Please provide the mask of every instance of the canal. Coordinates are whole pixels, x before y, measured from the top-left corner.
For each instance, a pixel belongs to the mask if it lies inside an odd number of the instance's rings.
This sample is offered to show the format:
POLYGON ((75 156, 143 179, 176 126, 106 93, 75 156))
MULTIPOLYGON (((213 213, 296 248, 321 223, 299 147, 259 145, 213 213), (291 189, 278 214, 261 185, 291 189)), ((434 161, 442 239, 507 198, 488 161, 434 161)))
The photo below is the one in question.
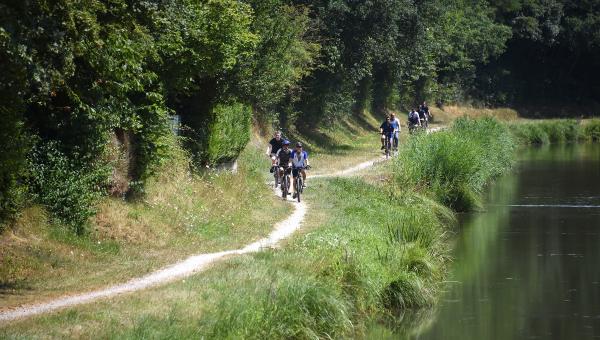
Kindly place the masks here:
POLYGON ((408 312, 391 322, 373 324, 367 334, 367 338, 450 339, 587 339, 600 338, 600 145, 583 144, 524 149, 520 153, 520 160, 512 173, 500 179, 489 188, 484 211, 463 216, 456 237, 450 276, 442 286, 444 291, 435 310, 408 312))

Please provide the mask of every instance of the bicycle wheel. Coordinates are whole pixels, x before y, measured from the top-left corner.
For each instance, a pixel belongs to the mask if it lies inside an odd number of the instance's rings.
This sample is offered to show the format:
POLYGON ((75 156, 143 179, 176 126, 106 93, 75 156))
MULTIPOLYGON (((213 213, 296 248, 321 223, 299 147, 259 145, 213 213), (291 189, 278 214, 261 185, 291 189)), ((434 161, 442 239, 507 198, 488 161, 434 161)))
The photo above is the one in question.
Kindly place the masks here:
POLYGON ((281 183, 281 187, 282 197, 283 199, 287 199, 288 184, 287 186, 288 176, 285 174, 284 173, 281 183))
POLYGON ((302 181, 302 177, 300 173, 299 173, 296 180, 296 197, 298 202, 302 201, 301 200, 300 195, 301 197, 302 189, 302 185, 303 185, 302 181))
POLYGON ((391 150, 390 142, 390 138, 386 138, 386 147, 385 149, 386 159, 389 158, 390 154, 390 148, 391 150))

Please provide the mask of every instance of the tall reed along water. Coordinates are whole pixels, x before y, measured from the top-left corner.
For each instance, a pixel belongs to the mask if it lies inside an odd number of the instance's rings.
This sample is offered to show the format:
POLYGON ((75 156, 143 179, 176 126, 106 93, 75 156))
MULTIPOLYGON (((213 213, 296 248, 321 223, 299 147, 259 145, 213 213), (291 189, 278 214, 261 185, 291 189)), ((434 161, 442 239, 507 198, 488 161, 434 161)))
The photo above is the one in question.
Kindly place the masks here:
POLYGON ((585 339, 600 338, 600 145, 582 144, 525 149, 514 172, 495 183, 489 190, 485 211, 467 215, 457 235, 451 276, 436 310, 403 315, 402 321, 373 325, 366 336, 370 338, 456 339, 585 339))

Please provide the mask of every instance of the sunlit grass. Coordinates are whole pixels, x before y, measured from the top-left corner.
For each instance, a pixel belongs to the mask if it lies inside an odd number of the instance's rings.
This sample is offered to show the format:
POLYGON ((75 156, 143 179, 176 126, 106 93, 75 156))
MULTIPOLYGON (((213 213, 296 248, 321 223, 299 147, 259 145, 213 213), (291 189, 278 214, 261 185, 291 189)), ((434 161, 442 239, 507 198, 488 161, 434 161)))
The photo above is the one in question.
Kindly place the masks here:
POLYGON ((307 198, 314 210, 326 212, 317 219, 308 219, 304 230, 286 243, 285 247, 231 259, 206 272, 177 283, 132 295, 35 318, 15 323, 1 331, 4 338, 17 335, 62 337, 66 336, 124 338, 184 338, 195 337, 220 338, 323 338, 348 336, 361 331, 367 318, 388 309, 430 306, 435 302, 436 284, 444 274, 447 255, 444 234, 452 214, 446 209, 415 193, 394 191, 384 186, 375 186, 358 179, 317 180, 307 193, 307 198), (413 204, 421 205, 425 209, 413 210, 413 204))
POLYGON ((250 147, 242 155, 238 173, 209 171, 201 174, 193 174, 189 172, 185 154, 182 150, 174 150, 172 159, 148 185, 147 194, 142 201, 128 202, 114 198, 107 198, 99 205, 99 212, 94 219, 92 232, 85 236, 76 236, 59 226, 51 225, 40 206, 26 209, 15 226, 3 234, 1 242, 2 252, 0 276, 3 298, 0 307, 39 300, 71 291, 80 291, 121 281, 147 272, 192 254, 235 248, 267 235, 275 223, 287 215, 288 206, 274 197, 266 182, 265 168, 268 161, 261 156, 258 150, 250 147))

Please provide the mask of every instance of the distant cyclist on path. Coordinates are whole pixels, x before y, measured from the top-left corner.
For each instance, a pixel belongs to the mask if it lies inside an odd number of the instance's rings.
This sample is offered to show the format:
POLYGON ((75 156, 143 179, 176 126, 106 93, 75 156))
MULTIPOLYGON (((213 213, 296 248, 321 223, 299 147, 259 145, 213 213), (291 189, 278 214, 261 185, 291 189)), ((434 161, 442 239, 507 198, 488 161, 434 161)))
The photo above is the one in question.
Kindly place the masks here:
POLYGON ((420 118, 418 113, 414 108, 409 112, 408 116, 408 120, 409 132, 411 132, 411 134, 415 130, 417 126, 421 127, 420 118))
POLYGON ((292 182, 294 191, 293 198, 296 198, 296 194, 299 189, 300 188, 296 188, 296 183, 295 179, 301 174, 304 185, 302 186, 306 187, 306 170, 309 166, 308 153, 304 151, 302 145, 299 141, 296 145, 295 150, 293 150, 291 154, 292 170, 292 175, 294 180, 292 182))
POLYGON ((384 150, 385 148, 386 139, 392 143, 393 134, 394 132, 394 128, 391 122, 391 120, 389 116, 387 116, 385 121, 381 124, 380 128, 381 140, 381 145, 382 143, 381 149, 384 150))
POLYGON ((399 134, 401 129, 401 125, 400 120, 396 117, 394 113, 391 113, 390 117, 390 121, 394 129, 393 136, 393 141, 392 145, 395 150, 399 149, 398 148, 399 142, 399 134))
POLYGON ((271 170, 273 167, 276 163, 276 156, 279 150, 282 148, 283 144, 283 140, 280 131, 277 131, 274 136, 269 142, 269 144, 266 151, 266 155, 271 158, 272 164, 271 170))

